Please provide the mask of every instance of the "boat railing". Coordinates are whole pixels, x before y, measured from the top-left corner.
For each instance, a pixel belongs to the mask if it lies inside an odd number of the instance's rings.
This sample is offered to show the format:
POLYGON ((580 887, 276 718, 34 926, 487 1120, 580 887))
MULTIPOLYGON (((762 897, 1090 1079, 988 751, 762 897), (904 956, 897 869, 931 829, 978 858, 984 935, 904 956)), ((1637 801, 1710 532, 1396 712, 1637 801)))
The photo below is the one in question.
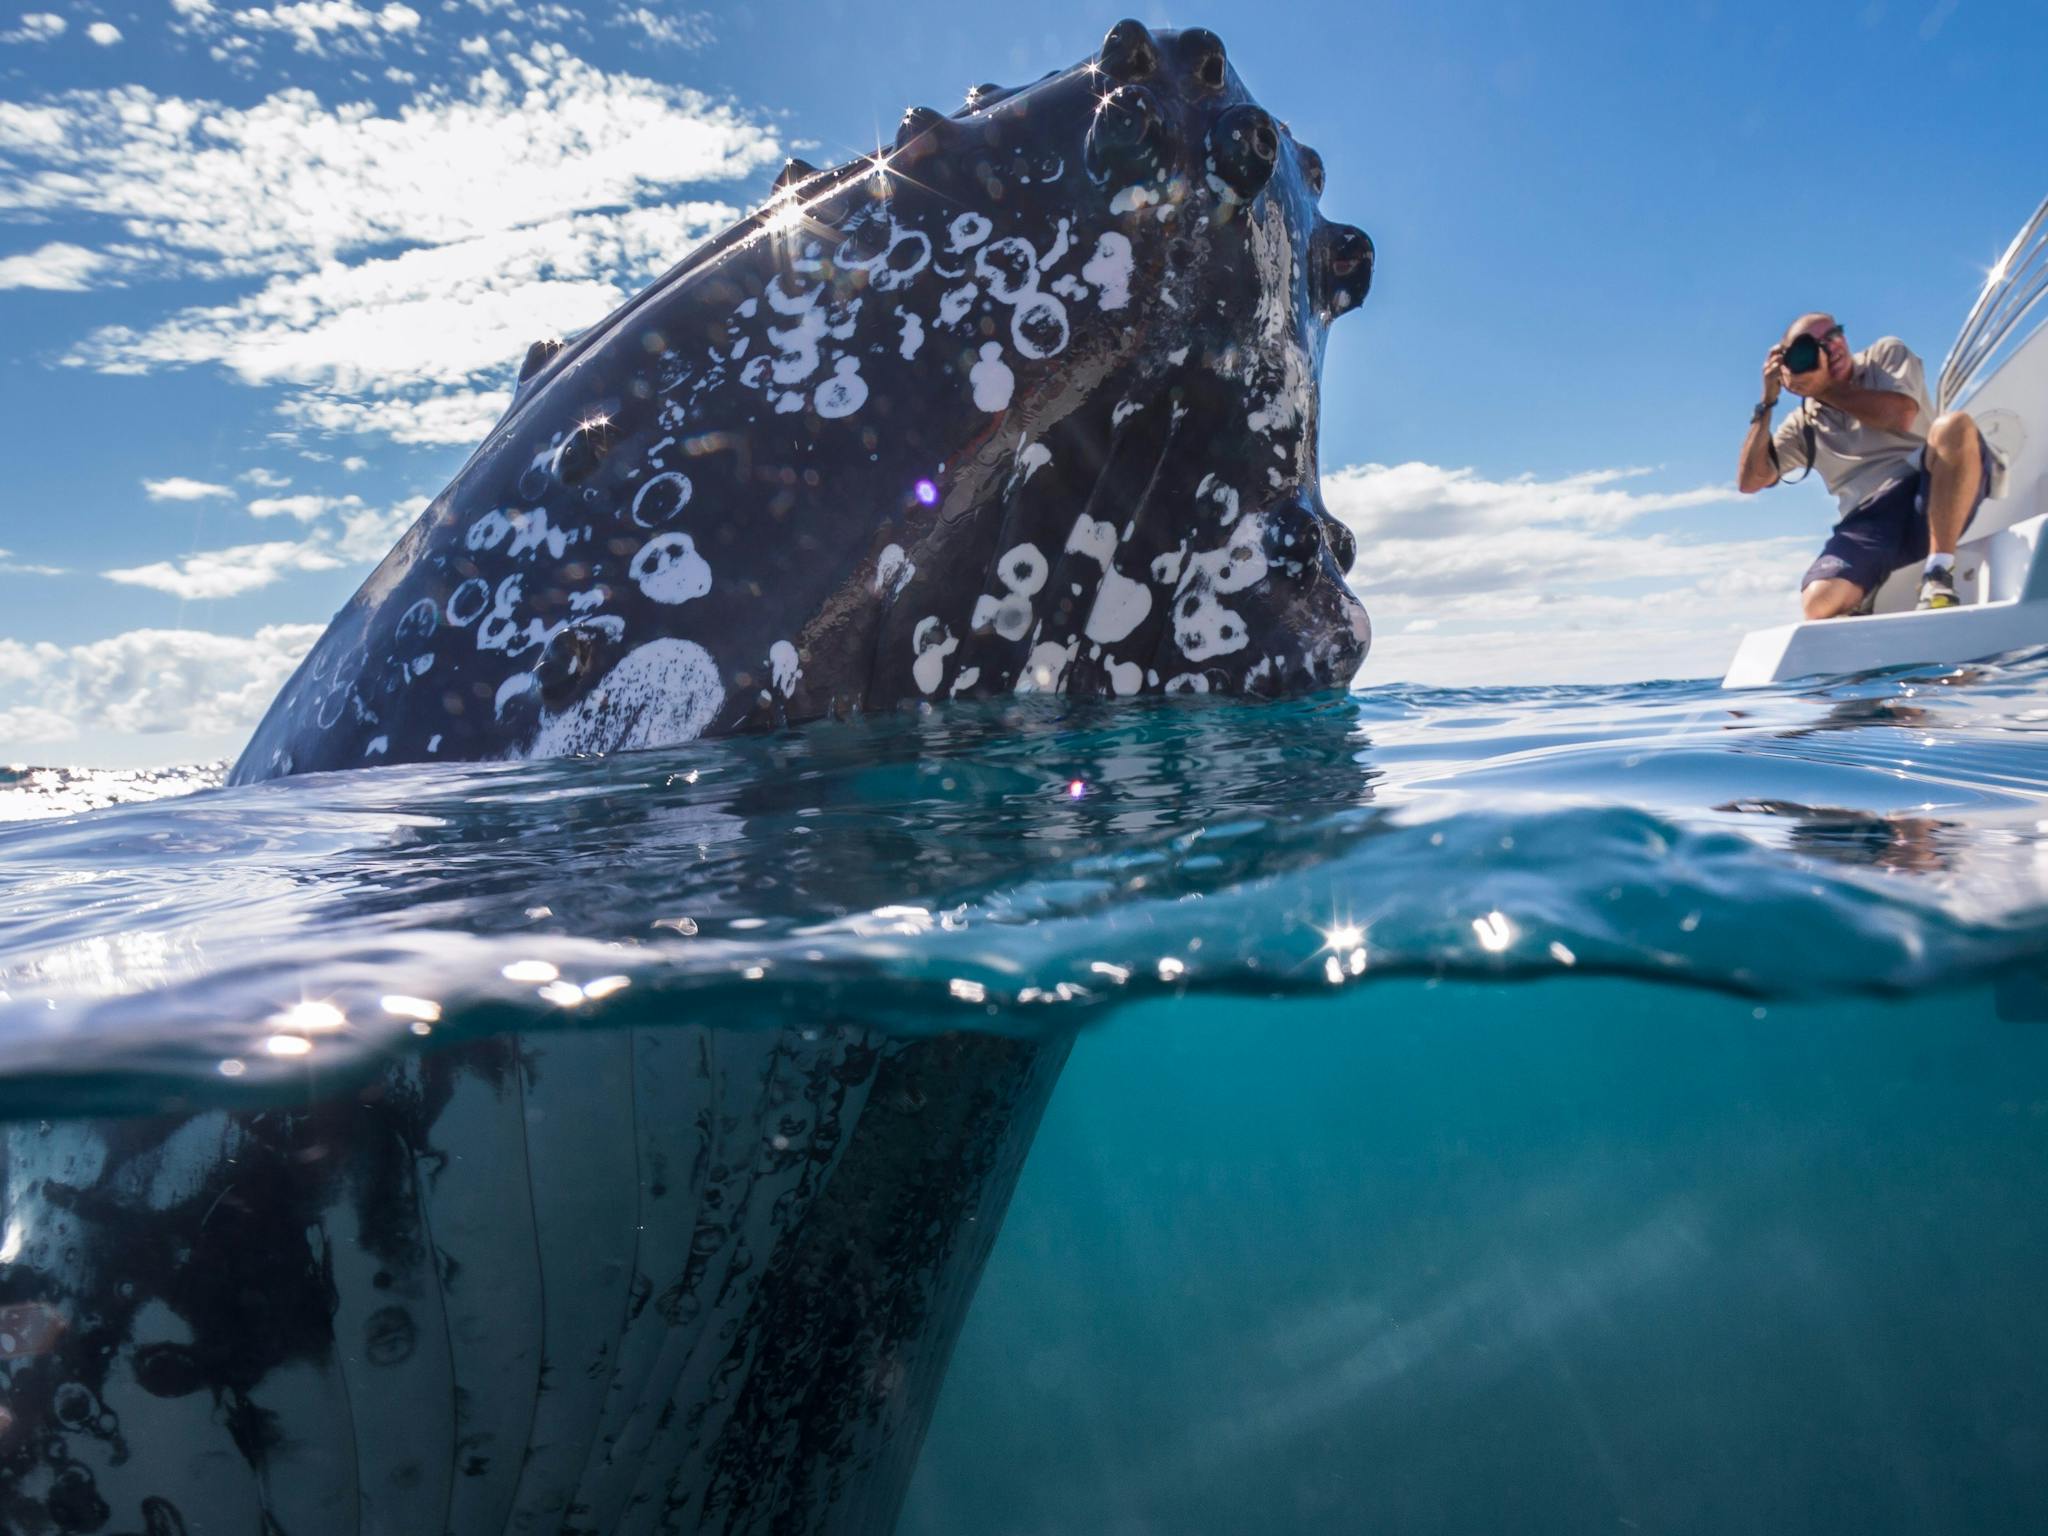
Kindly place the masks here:
POLYGON ((1964 323, 1939 375, 1936 403, 1940 411, 1948 411, 1973 389, 2019 338, 2021 324, 2048 294, 2048 200, 2043 201, 1988 274, 1983 290, 1964 323))

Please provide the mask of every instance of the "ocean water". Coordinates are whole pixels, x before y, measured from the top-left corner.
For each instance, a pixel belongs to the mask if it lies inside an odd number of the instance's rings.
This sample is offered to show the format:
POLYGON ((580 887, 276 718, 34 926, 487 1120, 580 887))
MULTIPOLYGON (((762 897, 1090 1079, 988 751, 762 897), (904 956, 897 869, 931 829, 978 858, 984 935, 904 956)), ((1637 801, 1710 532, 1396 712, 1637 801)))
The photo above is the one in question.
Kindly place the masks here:
MULTIPOLYGON (((833 1444, 831 1494, 728 1479, 689 1508, 627 1491, 675 1447, 603 1426, 577 1431, 585 1527, 769 1529, 899 1529, 906 1533, 1481 1531, 2039 1530, 2048 1481, 2048 657, 1731 695, 1704 683, 1469 691, 1387 687, 1272 705, 1177 699, 1119 709, 1020 699, 590 761, 382 768, 225 790, 218 765, 140 775, 20 768, 0 780, 1 1308, 81 1291, 90 1262, 37 1247, 55 1204, 33 1146, 90 1127, 276 1122, 513 1042, 528 1104, 577 1105, 559 1198, 528 1147, 549 1360, 576 1327, 604 1336, 599 1379, 639 1391, 634 1276, 663 1284, 655 1127, 644 1079, 612 1163, 605 1098, 561 1086, 617 1041, 644 1064, 683 1039, 702 1056, 752 1040, 836 1040, 838 1082, 971 1033, 1036 1064, 1036 1087, 987 1091, 1009 1067, 925 1071, 880 1145, 952 1149, 901 1175, 842 1151, 838 1120, 725 1114, 723 1136, 789 1143, 905 1230, 931 1219, 935 1302, 877 1346, 893 1407, 833 1444), (545 1233, 557 1197, 590 1247, 610 1180, 630 1242, 595 1290, 556 1284, 545 1233), (920 1203, 968 1156, 980 1160, 941 1220, 920 1203)), ((80 1453, 23 1449, 70 1363, 1 1350, 0 1506, 24 1531, 78 1487, 80 1453)), ((377 1381, 332 1324, 354 1430, 338 1493, 288 1529, 354 1531, 407 1498, 452 1525, 459 1480, 380 1494, 377 1381)), ((764 1272, 862 1330, 883 1291, 769 1260, 764 1272)), ((120 1530, 122 1477, 173 1442, 123 1443, 100 1422, 92 1471, 120 1530)), ((673 1262, 714 1228, 701 1188, 673 1262)), ((65 1243, 119 1245, 119 1213, 65 1243)), ((103 1371, 90 1387, 108 1405, 135 1383, 103 1371)), ((782 1198, 773 1242, 806 1220, 782 1198)), ((476 1369, 452 1345, 436 1381, 476 1369)), ((736 1310, 726 1335, 773 1321, 736 1310)))

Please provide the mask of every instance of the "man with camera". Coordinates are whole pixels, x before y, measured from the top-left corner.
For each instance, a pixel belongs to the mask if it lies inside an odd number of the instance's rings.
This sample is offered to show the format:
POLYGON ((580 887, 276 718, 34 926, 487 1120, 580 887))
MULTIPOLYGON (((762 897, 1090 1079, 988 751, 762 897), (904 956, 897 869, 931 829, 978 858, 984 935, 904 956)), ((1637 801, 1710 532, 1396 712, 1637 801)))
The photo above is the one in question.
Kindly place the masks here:
POLYGON ((1826 619, 1855 612, 1895 569, 1924 562, 1917 607, 1924 610, 1957 606, 1953 572, 1956 545, 1990 485, 1989 449, 1970 416, 1957 411, 1935 418, 1921 360, 1896 337, 1884 337, 1853 355, 1834 316, 1816 311, 1795 321, 1764 361, 1762 399, 1754 409, 1742 451, 1737 487, 1746 495, 1776 485, 1788 471, 1820 472, 1842 513, 1822 553, 1801 580, 1801 603, 1806 619, 1826 619), (1801 397, 1801 404, 1773 431, 1772 416, 1781 388, 1801 397))

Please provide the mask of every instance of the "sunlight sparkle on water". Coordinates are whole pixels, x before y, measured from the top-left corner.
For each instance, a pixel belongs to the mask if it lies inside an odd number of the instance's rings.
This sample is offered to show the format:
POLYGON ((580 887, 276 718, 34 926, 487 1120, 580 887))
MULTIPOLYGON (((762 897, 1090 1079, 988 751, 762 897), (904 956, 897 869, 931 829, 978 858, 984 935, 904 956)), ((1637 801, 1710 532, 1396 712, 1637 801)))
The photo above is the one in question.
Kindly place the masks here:
POLYGON ((302 1001, 276 1015, 271 1021, 273 1025, 289 1031, 313 1031, 338 1029, 346 1025, 346 1017, 341 1009, 330 1003, 322 1001, 302 1001))

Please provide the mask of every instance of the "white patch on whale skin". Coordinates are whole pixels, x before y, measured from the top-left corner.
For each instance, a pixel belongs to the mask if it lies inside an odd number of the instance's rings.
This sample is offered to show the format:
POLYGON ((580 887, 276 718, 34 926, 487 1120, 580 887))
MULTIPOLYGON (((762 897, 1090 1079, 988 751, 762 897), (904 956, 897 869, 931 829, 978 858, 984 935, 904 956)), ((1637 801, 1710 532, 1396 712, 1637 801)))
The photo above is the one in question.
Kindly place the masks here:
POLYGON ((802 674, 798 652, 791 642, 780 639, 771 645, 768 658, 774 688, 787 698, 791 695, 802 674))
POLYGON ((915 563, 909 560, 901 546, 892 543, 884 547, 877 558, 875 588, 877 594, 893 597, 899 594, 916 573, 915 563))
POLYGON ((1207 694, 1210 690, 1209 678, 1203 673, 1183 673, 1170 678, 1165 682, 1163 691, 1168 694, 1207 694))
POLYGON ((1099 290, 1099 307, 1105 310, 1123 309, 1129 303, 1130 283, 1135 268, 1131 241, 1123 233, 1111 231, 1100 236, 1094 252, 1082 269, 1081 277, 1099 290))
POLYGON ((957 697, 964 691, 972 687, 979 680, 980 670, 977 665, 962 670, 949 690, 950 695, 957 697))
POLYGON ((655 510, 659 520, 665 522, 689 504, 693 494, 693 485, 687 476, 678 471, 668 471, 649 478, 636 492, 630 510, 631 519, 640 527, 651 528, 656 524, 647 520, 647 499, 657 486, 664 487, 655 510), (659 504, 671 495, 675 498, 672 505, 665 512, 659 511, 659 504))
POLYGON ((843 418, 856 412, 867 399, 868 387, 858 370, 858 359, 843 355, 836 362, 834 376, 817 386, 813 402, 814 408, 820 416, 829 419, 843 418))
POLYGON ((1065 546, 1066 552, 1082 554, 1106 566, 1113 554, 1118 542, 1116 530, 1110 522, 1093 519, 1083 512, 1077 518, 1065 546))
POLYGON ((1072 274, 1061 274, 1049 285, 1050 291, 1070 300, 1078 302, 1089 297, 1090 289, 1072 274))
POLYGON ((1140 210, 1159 201, 1159 194, 1153 189, 1140 184, 1134 184, 1121 190, 1112 197, 1109 207, 1112 213, 1119 214, 1140 210))
POLYGON ((387 735, 380 735, 371 739, 366 745, 362 755, 366 758, 377 755, 387 755, 389 747, 389 740, 387 735))
POLYGON ((693 541, 687 533, 672 531, 657 535, 642 546, 631 562, 629 573, 644 595, 656 602, 671 605, 680 604, 703 595, 711 589, 713 575, 708 565, 696 551, 693 541))
POLYGON ((1057 691, 1076 652, 1078 645, 1063 645, 1057 642, 1045 641, 1037 645, 1018 676, 1013 691, 1019 694, 1057 691))
POLYGON ((888 249, 869 266, 870 280, 878 291, 887 291, 908 285, 930 265, 932 258, 931 239, 921 231, 897 227, 892 220, 892 236, 888 249), (898 247, 912 241, 918 242, 920 252, 909 264, 901 264, 895 259, 898 247))
POLYGON ((581 615, 602 606, 609 599, 610 593, 608 588, 600 585, 580 592, 572 593, 567 601, 571 614, 581 615))
POLYGON ((990 294, 1001 303, 1014 304, 1036 288, 1038 267, 1036 252, 1030 242, 1018 236, 1011 236, 987 245, 976 253, 975 268, 987 283, 990 294))
POLYGON ((912 665, 913 678, 922 693, 929 695, 935 692, 943 681, 945 658, 956 650, 959 642, 936 615, 928 616, 919 622, 912 635, 914 658, 912 665))
POLYGON ((1091 640, 1102 644, 1124 639, 1150 614, 1153 596, 1147 587, 1113 569, 1107 569, 1085 628, 1085 634, 1091 640))
POLYGON ((998 578, 1010 591, 1021 597, 1029 598, 1043 588, 1048 572, 1048 564, 1044 556, 1033 543, 1025 542, 1014 547, 1003 555, 997 563, 998 578))
POLYGON ((818 342, 827 334, 828 315, 818 302, 824 288, 814 287, 799 295, 787 295, 782 288, 782 278, 779 273, 769 284, 765 292, 771 307, 778 313, 794 317, 797 323, 785 328, 768 327, 767 338, 782 355, 772 362, 771 371, 774 382, 786 386, 803 382, 815 372, 820 362, 818 342))
POLYGON ((1086 637, 1099 645, 1126 638, 1150 613, 1153 598, 1147 587, 1115 570, 1112 563, 1118 540, 1116 529, 1107 521, 1093 519, 1084 513, 1078 517, 1066 545, 1067 552, 1080 554, 1097 562, 1104 572, 1084 630, 1086 637))
POLYGON ((1051 450, 1044 443, 1034 443, 1022 448, 1017 457, 1016 463, 1022 474, 1022 481, 1027 482, 1037 470, 1051 462, 1052 456, 1051 450))
POLYGON ((900 356, 905 360, 914 359, 923 344, 924 332, 922 319, 916 314, 898 306, 893 313, 902 321, 899 350, 900 356))
POLYGON ((948 327, 957 326, 960 321, 965 318, 979 294, 978 284, 970 281, 948 292, 943 296, 938 310, 937 323, 948 327))
POLYGON ((950 242, 948 249, 952 253, 961 253, 979 244, 987 239, 993 228, 991 221, 980 213, 968 212, 960 215, 953 220, 949 228, 950 242))
POLYGON ((969 372, 975 405, 986 412, 995 413, 1006 409, 1011 402, 1014 390, 1014 374, 1002 360, 1002 348, 998 342, 987 342, 980 348, 980 359, 969 372))
POLYGON ((499 582, 491 609, 477 625, 477 646, 480 651, 501 650, 513 656, 545 641, 552 632, 542 620, 533 617, 522 630, 516 620, 516 608, 523 594, 522 577, 516 573, 505 577, 499 582))
POLYGON ((493 509, 482 514, 470 525, 465 534, 465 545, 472 551, 493 549, 504 540, 512 525, 503 512, 493 509))
POLYGON ((1136 662, 1112 663, 1108 670, 1113 692, 1119 696, 1129 696, 1137 693, 1143 684, 1144 669, 1136 662))
POLYGON ((1238 518, 1240 506, 1239 492, 1227 484, 1218 483, 1216 475, 1212 472, 1204 476, 1195 493, 1198 499, 1206 497, 1220 507, 1219 522, 1224 526, 1229 526, 1238 518))
POLYGON ((978 597, 970 618, 970 625, 976 632, 993 628, 997 634, 1008 640, 1021 639, 1029 630, 1033 618, 1029 599, 1013 592, 1002 599, 985 594, 978 597))
POLYGON ((545 715, 524 756, 533 759, 675 745, 699 737, 715 718, 726 697, 723 682, 712 656, 697 643, 672 637, 651 641, 624 655, 589 694, 561 714, 545 715))
POLYGON ((514 511, 510 516, 513 538, 506 555, 513 557, 529 554, 545 545, 552 559, 561 559, 570 543, 574 541, 574 531, 550 527, 545 507, 538 507, 528 511, 514 511))
POLYGON ((1241 591, 1264 579, 1269 571, 1263 548, 1264 518, 1257 513, 1242 517, 1223 547, 1190 556, 1171 603, 1175 643, 1190 660, 1199 661, 1241 650, 1248 642, 1248 630, 1242 615, 1218 602, 1215 594, 1241 591))
POLYGON ((1049 358, 1063 351, 1069 342, 1071 332, 1064 305, 1050 293, 1034 292, 1021 297, 1012 313, 1011 331, 1013 344, 1024 357, 1035 359, 1049 358))
POLYGON ((511 675, 502 682, 496 692, 494 703, 494 713, 497 718, 502 719, 507 708, 514 699, 538 687, 538 679, 531 671, 511 675))
POLYGON ((1123 422, 1143 408, 1141 403, 1128 400, 1123 400, 1115 407, 1112 414, 1112 428, 1121 426, 1123 422))

